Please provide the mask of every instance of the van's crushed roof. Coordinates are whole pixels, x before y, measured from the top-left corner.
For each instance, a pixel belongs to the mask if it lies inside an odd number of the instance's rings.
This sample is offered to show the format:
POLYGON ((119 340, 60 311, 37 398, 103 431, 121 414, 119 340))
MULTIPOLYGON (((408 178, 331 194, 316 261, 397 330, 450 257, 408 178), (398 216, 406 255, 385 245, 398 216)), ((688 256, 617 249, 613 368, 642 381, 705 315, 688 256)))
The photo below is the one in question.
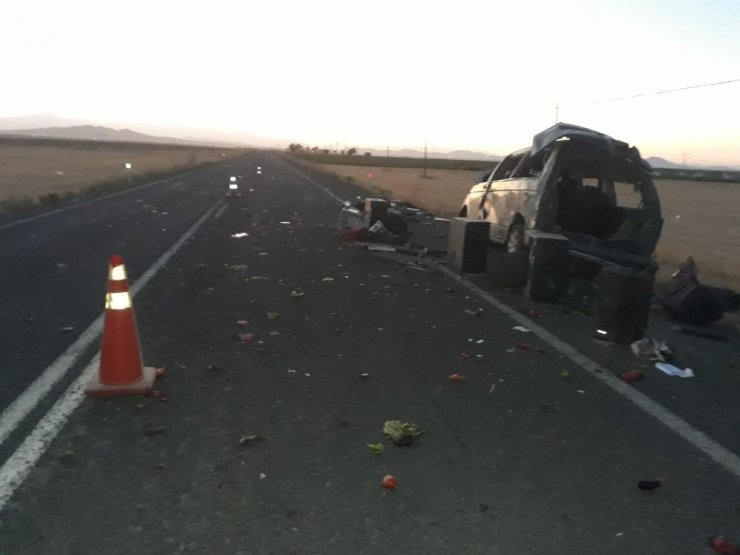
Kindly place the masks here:
POLYGON ((535 155, 556 141, 564 138, 575 139, 583 139, 602 144, 609 152, 621 155, 636 162, 638 161, 648 171, 652 169, 648 162, 642 159, 636 147, 630 147, 627 143, 615 139, 605 134, 590 129, 567 123, 558 123, 536 134, 533 139, 532 145, 531 154, 535 155))

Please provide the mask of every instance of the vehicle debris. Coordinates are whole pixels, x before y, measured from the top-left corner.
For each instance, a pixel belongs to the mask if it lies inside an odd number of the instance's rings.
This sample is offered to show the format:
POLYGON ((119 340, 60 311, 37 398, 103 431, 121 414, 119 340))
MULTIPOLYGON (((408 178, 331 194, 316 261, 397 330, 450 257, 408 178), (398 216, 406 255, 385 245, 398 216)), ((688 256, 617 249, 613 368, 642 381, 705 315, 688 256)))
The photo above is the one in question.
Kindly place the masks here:
POLYGON ((422 433, 414 423, 403 423, 397 420, 385 421, 382 432, 391 439, 395 446, 409 446, 413 444, 418 436, 422 433))
POLYGON ((248 435, 243 436, 239 439, 238 444, 242 446, 246 446, 253 443, 257 443, 262 441, 266 438, 258 434, 254 434, 248 435))
POLYGON ((663 362, 666 360, 671 360, 675 355, 665 341, 661 341, 656 339, 644 338, 634 342, 630 345, 631 349, 635 356, 663 362))
POLYGON ((669 281, 658 293, 658 299, 675 320, 692 325, 707 325, 722 318, 724 314, 724 308, 719 298, 712 288, 702 285, 698 279, 698 271, 693 257, 689 256, 673 275, 669 281))
POLYGON ((248 237, 249 235, 248 233, 244 232, 239 232, 237 233, 231 234, 231 237, 234 238, 239 238, 248 237))
POLYGON ((655 364, 655 367, 670 376, 685 378, 691 378, 695 375, 692 369, 686 368, 682 370, 675 366, 667 363, 660 362, 655 364))

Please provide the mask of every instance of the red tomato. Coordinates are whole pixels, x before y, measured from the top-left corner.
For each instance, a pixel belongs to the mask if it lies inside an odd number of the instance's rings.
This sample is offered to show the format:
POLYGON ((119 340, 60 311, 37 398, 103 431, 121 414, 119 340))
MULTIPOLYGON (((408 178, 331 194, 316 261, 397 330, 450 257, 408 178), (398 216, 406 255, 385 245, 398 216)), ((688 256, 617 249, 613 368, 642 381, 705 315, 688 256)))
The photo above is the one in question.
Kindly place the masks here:
POLYGON ((390 475, 386 475, 382 480, 382 486, 386 489, 392 490, 397 488, 397 481, 394 477, 390 475))
POLYGON ((462 382, 464 381, 464 377, 462 374, 456 373, 451 375, 450 375, 448 379, 453 382, 462 382))

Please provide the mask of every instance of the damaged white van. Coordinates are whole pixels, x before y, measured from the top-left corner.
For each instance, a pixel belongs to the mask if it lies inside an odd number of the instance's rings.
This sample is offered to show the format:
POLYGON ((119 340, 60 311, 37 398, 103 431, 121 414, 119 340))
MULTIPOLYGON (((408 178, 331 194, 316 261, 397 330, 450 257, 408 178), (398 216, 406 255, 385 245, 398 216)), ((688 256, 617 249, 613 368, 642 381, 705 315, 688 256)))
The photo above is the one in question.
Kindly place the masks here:
POLYGON ((596 261, 610 261, 630 266, 649 267, 654 265, 652 256, 659 239, 663 223, 659 198, 651 176, 651 168, 636 148, 596 131, 565 123, 559 123, 534 136, 532 146, 513 153, 503 159, 484 181, 475 185, 466 197, 459 216, 483 219, 490 221, 490 237, 492 241, 503 243, 509 252, 525 249, 528 243, 528 229, 562 234, 570 240, 571 255, 596 261))

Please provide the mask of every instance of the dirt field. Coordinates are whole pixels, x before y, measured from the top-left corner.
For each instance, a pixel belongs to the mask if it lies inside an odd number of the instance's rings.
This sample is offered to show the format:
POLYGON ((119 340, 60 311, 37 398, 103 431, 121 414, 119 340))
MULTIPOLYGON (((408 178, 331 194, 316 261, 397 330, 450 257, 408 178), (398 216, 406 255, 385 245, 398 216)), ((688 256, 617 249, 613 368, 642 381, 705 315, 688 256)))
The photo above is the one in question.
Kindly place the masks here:
POLYGON ((34 198, 51 193, 78 192, 88 186, 106 181, 124 178, 128 175, 124 163, 132 164, 131 177, 143 174, 182 169, 203 163, 243 154, 242 150, 163 145, 111 144, 100 144, 72 141, 62 147, 59 142, 25 141, 21 144, 10 141, 0 143, 0 201, 11 198, 29 197, 34 198))
MULTIPOLYGON (((700 279, 715 285, 730 287, 740 292, 740 210, 740 184, 660 180, 656 182, 660 195, 665 223, 657 254, 661 267, 658 279, 663 281, 689 255, 694 256, 700 272, 700 279)), ((427 170, 427 178, 422 178, 420 169, 381 168, 338 165, 316 164, 317 168, 351 180, 390 197, 410 202, 435 214, 448 217, 457 215, 463 199, 476 180, 479 172, 452 170, 427 170)))

